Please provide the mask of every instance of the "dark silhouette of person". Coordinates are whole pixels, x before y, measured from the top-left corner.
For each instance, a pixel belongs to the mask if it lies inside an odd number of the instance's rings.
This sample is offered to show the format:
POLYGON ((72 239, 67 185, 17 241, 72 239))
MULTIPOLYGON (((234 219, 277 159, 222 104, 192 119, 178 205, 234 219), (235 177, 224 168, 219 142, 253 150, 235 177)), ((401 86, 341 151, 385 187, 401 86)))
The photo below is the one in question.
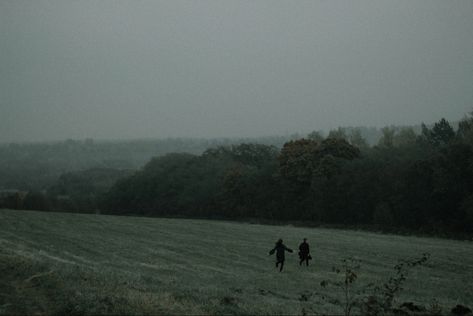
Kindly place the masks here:
POLYGON ((283 269, 285 258, 285 251, 291 252, 292 254, 293 250, 285 246, 282 239, 279 239, 276 243, 274 248, 270 250, 269 255, 275 254, 273 253, 276 252, 276 266, 277 268, 279 264, 280 266, 280 273, 283 269))
POLYGON ((305 261, 307 267, 309 264, 309 260, 311 259, 310 252, 310 248, 306 238, 304 238, 302 243, 299 246, 299 250, 300 266, 305 261))

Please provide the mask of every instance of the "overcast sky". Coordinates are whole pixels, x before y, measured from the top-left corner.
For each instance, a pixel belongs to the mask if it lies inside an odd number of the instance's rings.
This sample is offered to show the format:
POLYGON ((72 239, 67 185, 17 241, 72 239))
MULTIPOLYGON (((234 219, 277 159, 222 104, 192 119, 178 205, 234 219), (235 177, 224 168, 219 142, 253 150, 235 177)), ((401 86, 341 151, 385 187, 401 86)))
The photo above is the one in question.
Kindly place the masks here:
POLYGON ((87 1, 0 0, 0 142, 94 138, 99 139, 182 137, 237 137, 276 135, 347 126, 382 126, 394 124, 417 124, 423 121, 429 123, 444 117, 450 120, 458 120, 473 109, 473 1, 438 0, 304 1, 251 0, 245 1, 208 0, 168 1, 105 0, 87 1))

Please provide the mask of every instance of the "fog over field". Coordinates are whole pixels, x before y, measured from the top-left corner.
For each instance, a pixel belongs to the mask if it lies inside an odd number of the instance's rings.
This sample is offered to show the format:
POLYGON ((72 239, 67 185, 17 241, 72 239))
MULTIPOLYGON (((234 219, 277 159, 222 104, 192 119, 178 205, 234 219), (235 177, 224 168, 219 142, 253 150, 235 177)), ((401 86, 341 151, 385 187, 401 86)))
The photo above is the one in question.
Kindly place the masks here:
POLYGON ((9 1, 0 2, 0 142, 9 142, 93 138, 106 139, 155 137, 253 137, 325 130, 342 126, 366 126, 405 125, 434 122, 443 117, 450 121, 458 120, 473 109, 473 1, 411 0, 387 1, 283 1, 271 0, 249 1, 122 1, 9 1))

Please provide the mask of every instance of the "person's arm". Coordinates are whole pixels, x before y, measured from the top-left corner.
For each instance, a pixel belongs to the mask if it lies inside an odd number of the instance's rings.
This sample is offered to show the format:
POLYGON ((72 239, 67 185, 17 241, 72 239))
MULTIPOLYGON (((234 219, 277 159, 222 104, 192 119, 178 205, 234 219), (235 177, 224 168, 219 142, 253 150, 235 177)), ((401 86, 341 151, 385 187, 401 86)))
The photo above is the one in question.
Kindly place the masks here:
POLYGON ((269 255, 275 254, 274 253, 276 248, 274 248, 269 251, 269 255))
POLYGON ((286 246, 283 246, 286 248, 284 249, 291 253, 294 251, 286 246))

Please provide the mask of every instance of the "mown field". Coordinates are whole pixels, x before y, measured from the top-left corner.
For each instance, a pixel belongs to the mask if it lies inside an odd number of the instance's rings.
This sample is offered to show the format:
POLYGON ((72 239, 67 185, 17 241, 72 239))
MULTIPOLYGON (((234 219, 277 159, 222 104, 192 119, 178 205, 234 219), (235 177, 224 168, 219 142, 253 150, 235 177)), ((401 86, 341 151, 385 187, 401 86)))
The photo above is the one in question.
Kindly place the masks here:
POLYGON ((342 230, 285 226, 270 226, 219 221, 147 218, 5 210, 0 210, 0 314, 68 314, 72 315, 97 314, 341 314, 344 297, 340 288, 333 286, 321 287, 320 282, 341 280, 339 275, 332 271, 332 266, 340 264, 340 260, 352 256, 362 261, 353 290, 369 283, 383 284, 393 272, 393 266, 401 259, 418 258, 425 252, 432 254, 427 264, 410 270, 404 289, 396 300, 397 304, 407 301, 428 307, 435 299, 445 313, 457 304, 470 305, 473 300, 473 242, 410 237, 342 230), (286 245, 295 250, 303 237, 308 238, 314 259, 308 268, 298 266, 297 251, 288 255, 285 269, 281 274, 274 268, 274 257, 267 254, 278 238, 283 238, 286 245))

